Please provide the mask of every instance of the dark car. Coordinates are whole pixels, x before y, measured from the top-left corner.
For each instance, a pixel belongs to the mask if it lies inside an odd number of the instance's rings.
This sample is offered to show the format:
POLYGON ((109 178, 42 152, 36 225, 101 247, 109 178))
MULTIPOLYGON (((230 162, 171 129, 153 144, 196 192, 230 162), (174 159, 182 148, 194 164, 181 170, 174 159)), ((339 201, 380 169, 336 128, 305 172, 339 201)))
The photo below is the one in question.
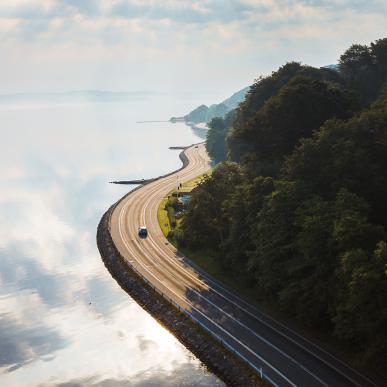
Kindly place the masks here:
POLYGON ((138 233, 141 238, 146 238, 148 234, 147 229, 145 226, 143 226, 139 228, 138 233))

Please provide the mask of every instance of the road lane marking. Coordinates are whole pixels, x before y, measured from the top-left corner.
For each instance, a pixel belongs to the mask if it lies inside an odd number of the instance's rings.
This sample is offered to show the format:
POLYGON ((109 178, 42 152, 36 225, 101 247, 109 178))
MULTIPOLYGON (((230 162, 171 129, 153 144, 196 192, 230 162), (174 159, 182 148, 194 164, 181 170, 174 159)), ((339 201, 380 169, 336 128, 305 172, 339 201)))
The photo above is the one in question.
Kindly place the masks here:
MULTIPOLYGON (((312 355, 324 363, 328 366, 336 371, 347 379, 352 381, 353 383, 358 384, 349 377, 330 363, 299 343, 276 328, 269 325, 268 322, 262 319, 243 307, 239 305, 233 300, 229 298, 225 295, 221 293, 210 285, 205 283, 198 278, 194 276, 182 265, 177 265, 174 257, 172 258, 168 256, 166 252, 161 249, 151 237, 153 246, 155 248, 160 252, 162 256, 166 257, 171 264, 177 266, 177 269, 182 275, 184 271, 186 276, 192 278, 196 283, 200 283, 208 286, 210 290, 217 294, 229 302, 235 305, 242 311, 249 315, 283 337, 294 343, 296 345, 312 355)), ((354 372, 363 379, 367 380, 371 383, 374 383, 350 367, 329 353, 320 348, 305 338, 294 332, 280 323, 267 316, 267 318, 271 320, 281 326, 282 326, 290 332, 299 337, 327 355, 340 363, 348 369, 354 372)), ((226 293, 232 295, 233 298, 240 300, 244 304, 251 308, 252 306, 242 299, 225 288, 220 284, 208 277, 204 274, 205 279, 226 293)), ((166 178, 158 181, 153 184, 148 188, 157 189, 161 185, 172 185, 173 181, 174 175, 171 175, 166 178), (167 179, 170 177, 172 179, 167 179)), ((190 164, 194 165, 199 164, 195 159, 194 163, 189 163, 185 170, 187 172, 184 176, 188 179, 193 173, 194 169, 190 164)), ((144 206, 142 214, 145 220, 146 212, 144 206)), ((168 250, 174 253, 172 249, 168 246, 168 250)), ((149 199, 146 207, 149 206, 150 199, 149 199)), ((214 305, 217 308, 223 311, 218 306, 214 305)), ((240 321, 232 317, 236 321, 240 323, 240 321)), ((186 279, 180 280, 184 283, 186 279)), ((260 313, 265 314, 252 307, 260 313)), ((121 238, 122 237, 121 230, 120 231, 121 238)), ((193 270, 192 266, 188 266, 193 270)), ((198 273, 199 275, 203 275, 202 273, 198 273)), ((183 258, 178 258, 179 261, 183 258)), ((204 296, 199 295, 204 299, 204 296)), ((133 252, 130 248, 132 254, 133 256, 133 252)), ((206 300, 210 303, 212 301, 206 300)), ((193 288, 192 291, 196 291, 193 288)), ((283 356, 289 356, 288 354, 283 356)), ((140 266, 142 264, 139 262, 140 266)), ((125 246, 126 244, 124 240, 125 246)), ((247 329, 251 329, 247 327, 247 329)), ((254 331, 251 332, 255 333, 254 331)), ((302 365, 299 366, 303 367, 302 365)), ((121 217, 121 211, 120 214, 121 217)))
MULTIPOLYGON (((296 384, 295 384, 272 365, 258 354, 248 347, 242 342, 214 321, 199 310, 194 307, 190 302, 179 295, 171 289, 167 288, 170 292, 176 296, 176 297, 184 302, 201 315, 207 320, 214 324, 215 326, 227 335, 231 337, 232 339, 243 347, 268 366, 292 386, 296 387, 296 384)), ((148 269, 144 265, 141 261, 137 261, 150 275, 151 277, 155 278, 157 282, 161 284, 165 287, 156 275, 155 275, 148 269)), ((135 254, 127 244, 125 239, 123 238, 121 226, 121 222, 119 222, 119 229, 120 235, 128 251, 133 255, 135 254)))
MULTIPOLYGON (((297 346, 313 356, 334 370, 346 379, 358 386, 362 386, 330 362, 326 360, 306 347, 269 324, 264 320, 244 308, 220 292, 193 275, 181 265, 180 268, 186 271, 187 276, 190 276, 195 282, 204 284, 221 297, 230 302, 249 315, 270 329, 276 332, 297 346)), ((328 356, 337 361, 343 366, 349 370, 355 373, 363 379, 368 381, 371 385, 378 386, 375 383, 342 361, 304 337, 268 316, 263 313, 258 311, 274 322, 288 330, 328 356)), ((222 286, 205 275, 206 279, 213 283, 227 293, 240 300, 245 304, 248 305, 248 303, 236 295, 233 294, 222 286)), ((154 241, 153 245, 173 264, 173 258, 170 257, 158 247, 154 241)), ((147 206, 149 205, 150 199, 148 199, 147 206)), ((169 249, 173 254, 175 252, 169 248, 169 249)), ((196 269, 189 265, 190 269, 196 269)), ((145 207, 143 212, 145 218, 145 207)), ((197 273, 200 275, 203 273, 197 273)))

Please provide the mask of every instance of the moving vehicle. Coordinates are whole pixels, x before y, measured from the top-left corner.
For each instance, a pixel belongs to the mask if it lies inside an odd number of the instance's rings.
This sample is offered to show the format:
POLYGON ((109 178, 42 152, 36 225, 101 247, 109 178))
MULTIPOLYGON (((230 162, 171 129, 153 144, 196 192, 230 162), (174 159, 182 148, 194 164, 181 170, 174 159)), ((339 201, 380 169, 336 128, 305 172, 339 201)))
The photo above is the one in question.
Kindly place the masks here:
POLYGON ((148 234, 146 226, 142 226, 140 227, 139 228, 138 233, 141 238, 146 238, 148 234))

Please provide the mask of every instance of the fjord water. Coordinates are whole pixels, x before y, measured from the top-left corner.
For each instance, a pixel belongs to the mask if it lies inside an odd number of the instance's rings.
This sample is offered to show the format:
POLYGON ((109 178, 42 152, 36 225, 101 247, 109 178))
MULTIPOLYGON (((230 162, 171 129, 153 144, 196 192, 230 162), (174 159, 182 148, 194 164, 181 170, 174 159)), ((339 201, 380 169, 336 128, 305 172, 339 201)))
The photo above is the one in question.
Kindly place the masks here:
POLYGON ((167 150, 170 145, 186 145, 202 140, 188 127, 180 123, 172 124, 167 122, 135 123, 143 120, 166 119, 183 108, 166 96, 103 100, 23 100, 0 101, 0 131, 1 135, 0 192, 0 386, 73 385, 128 385, 133 386, 222 385, 218 378, 207 372, 201 363, 170 334, 137 305, 117 284, 103 265, 96 246, 96 227, 104 211, 128 190, 128 186, 107 184, 111 180, 146 178, 166 173, 179 167, 178 151, 167 150))

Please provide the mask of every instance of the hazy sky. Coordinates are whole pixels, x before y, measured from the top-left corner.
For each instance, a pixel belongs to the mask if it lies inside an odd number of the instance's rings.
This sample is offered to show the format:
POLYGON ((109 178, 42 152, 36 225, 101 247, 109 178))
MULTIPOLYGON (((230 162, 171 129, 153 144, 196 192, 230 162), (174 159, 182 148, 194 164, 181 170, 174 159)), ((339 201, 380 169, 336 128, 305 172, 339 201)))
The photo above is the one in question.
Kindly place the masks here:
POLYGON ((0 94, 18 92, 60 91, 86 89, 100 89, 130 91, 145 90, 168 92, 179 90, 222 98, 251 83, 260 75, 269 73, 287 61, 294 60, 317 66, 335 63, 342 52, 353 42, 366 43, 387 36, 387 0, 204 0, 200 1, 174 0, 0 0, 0 44, 1 50, 0 73, 0 94))

